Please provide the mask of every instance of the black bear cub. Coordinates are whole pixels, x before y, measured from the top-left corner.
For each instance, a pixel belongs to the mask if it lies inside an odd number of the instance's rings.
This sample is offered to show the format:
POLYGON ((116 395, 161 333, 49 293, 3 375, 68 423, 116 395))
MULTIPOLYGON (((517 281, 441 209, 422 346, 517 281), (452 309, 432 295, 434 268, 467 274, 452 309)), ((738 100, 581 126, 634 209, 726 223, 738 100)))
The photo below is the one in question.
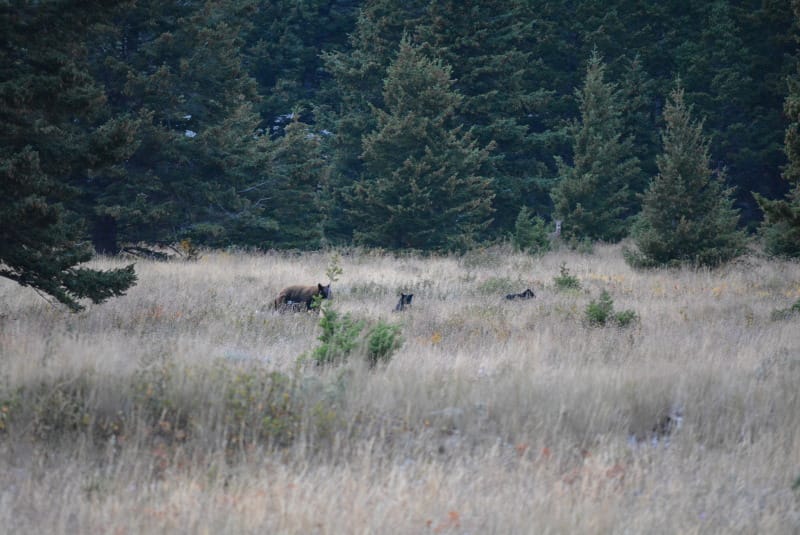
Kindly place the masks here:
POLYGON ((293 308, 294 305, 301 304, 306 304, 306 310, 310 310, 315 296, 321 296, 322 300, 331 298, 331 291, 330 284, 326 285, 318 284, 316 285, 304 286, 300 285, 290 286, 282 290, 273 302, 275 309, 293 308))
POLYGON ((400 293, 400 299, 398 303, 394 309, 395 312, 403 311, 406 307, 410 307, 412 302, 413 294, 408 294, 400 293))
POLYGON ((510 294, 506 294, 506 299, 510 300, 525 299, 530 299, 535 297, 534 292, 529 288, 524 291, 525 292, 510 294))

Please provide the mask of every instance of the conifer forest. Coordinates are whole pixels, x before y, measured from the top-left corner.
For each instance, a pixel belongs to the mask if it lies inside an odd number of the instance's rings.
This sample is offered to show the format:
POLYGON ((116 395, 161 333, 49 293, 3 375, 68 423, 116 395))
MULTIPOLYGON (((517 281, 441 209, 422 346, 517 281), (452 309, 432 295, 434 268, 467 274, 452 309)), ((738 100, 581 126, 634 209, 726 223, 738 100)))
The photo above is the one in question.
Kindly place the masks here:
MULTIPOLYGON (((480 1, 382 0, 86 1, 55 0, 46 2, 10 1, 0 6, 2 33, 0 100, 3 201, 0 207, 2 225, 56 246, 88 239, 96 252, 115 253, 126 245, 191 243, 198 246, 304 250, 346 244, 425 251, 457 251, 510 238, 520 224, 562 220, 565 239, 616 242, 635 233, 646 198, 668 212, 687 191, 647 189, 679 156, 663 144, 671 95, 676 94, 700 134, 701 182, 710 180, 725 200, 723 235, 735 230, 770 238, 777 252, 795 254, 799 246, 780 242, 794 225, 796 171, 790 163, 797 141, 798 19, 789 0, 683 2, 487 0, 480 1)), ((5 260, 15 256, 10 230, 4 230, 5 260)), ((694 212, 719 212, 700 200, 694 212)))

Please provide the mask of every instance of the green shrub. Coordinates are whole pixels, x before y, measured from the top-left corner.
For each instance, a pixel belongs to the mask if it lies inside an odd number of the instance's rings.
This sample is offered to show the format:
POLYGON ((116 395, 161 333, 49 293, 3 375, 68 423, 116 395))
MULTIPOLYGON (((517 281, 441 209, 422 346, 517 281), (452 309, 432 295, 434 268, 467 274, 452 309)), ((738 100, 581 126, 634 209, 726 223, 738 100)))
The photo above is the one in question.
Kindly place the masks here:
MULTIPOLYGON (((343 363, 355 352, 365 357, 372 368, 380 361, 388 361, 393 353, 402 343, 399 326, 379 322, 364 335, 363 332, 367 324, 365 320, 357 320, 348 313, 342 314, 332 309, 329 303, 315 297, 312 307, 321 310, 319 325, 322 331, 319 337, 320 345, 312 351, 310 357, 318 365, 325 365, 343 363)), ((340 266, 340 258, 338 254, 333 254, 326 272, 331 282, 335 282, 343 271, 340 266)))
POLYGON ((340 265, 341 261, 341 257, 338 253, 334 252, 331 256, 328 266, 326 268, 326 274, 330 283, 338 282, 339 275, 343 274, 343 270, 340 265))
POLYGON ((537 216, 531 217, 531 213, 527 207, 523 206, 520 211, 516 219, 514 232, 512 235, 512 243, 517 251, 529 252, 534 254, 547 252, 551 246, 548 232, 545 221, 541 217, 537 216))
POLYGON ((319 365, 330 364, 345 360, 358 345, 360 335, 365 325, 364 321, 355 320, 350 314, 341 315, 334 310, 327 308, 323 310, 319 324, 322 330, 319 340, 322 344, 313 351, 311 357, 319 365))
POLYGON ((587 306, 585 310, 585 318, 587 323, 591 326, 599 327, 613 324, 619 327, 626 327, 637 321, 638 316, 634 310, 626 310, 619 312, 614 312, 613 300, 607 291, 603 289, 598 301, 592 300, 587 306))
POLYGON ((800 313, 800 298, 789 308, 781 309, 774 310, 771 315, 771 319, 776 321, 781 320, 788 319, 800 313))
POLYGON ((0 402, 0 434, 3 433, 8 432, 9 428, 9 424, 12 420, 16 413, 16 410, 19 405, 19 400, 17 396, 13 397, 4 395, 0 402))
POLYGON ((373 367, 380 362, 388 362, 396 350, 402 345, 403 341, 400 331, 400 325, 388 324, 380 320, 369 332, 367 336, 367 359, 371 367, 373 367))
POLYGON ((613 317, 613 301, 607 291, 603 290, 598 301, 592 300, 587 306, 585 312, 585 316, 588 323, 593 326, 604 326, 613 317))
POLYGON ((619 312, 615 313, 614 318, 616 324, 620 327, 626 327, 638 320, 638 314, 634 311, 629 309, 619 312))
POLYGON ((134 405, 148 423, 155 423, 165 414, 172 414, 175 410, 175 377, 181 375, 176 372, 174 363, 168 362, 157 363, 155 362, 136 371, 132 379, 134 405))
POLYGON ((562 263, 560 267, 560 274, 554 278, 555 287, 559 290, 578 290, 581 288, 581 284, 578 278, 570 273, 565 263, 562 263))
POLYGON ((369 329, 363 335, 367 323, 363 320, 356 320, 349 314, 341 315, 330 308, 324 309, 319 324, 322 330, 319 340, 321 344, 311 352, 311 359, 318 365, 336 364, 345 362, 351 354, 356 354, 365 358, 372 368, 380 361, 386 362, 401 345, 403 341, 400 335, 400 326, 387 323, 380 321, 369 329))

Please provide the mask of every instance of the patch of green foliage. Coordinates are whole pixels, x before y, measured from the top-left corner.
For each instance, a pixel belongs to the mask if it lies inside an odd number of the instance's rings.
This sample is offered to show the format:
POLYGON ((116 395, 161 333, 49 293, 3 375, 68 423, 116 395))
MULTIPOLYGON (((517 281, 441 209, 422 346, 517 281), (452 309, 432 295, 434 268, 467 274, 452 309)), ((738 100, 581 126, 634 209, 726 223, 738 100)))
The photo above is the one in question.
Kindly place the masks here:
POLYGON ((330 308, 323 308, 322 315, 319 322, 322 332, 319 338, 320 345, 311 352, 311 359, 318 365, 324 365, 344 363, 352 354, 363 356, 372 367, 381 362, 388 362, 403 342, 400 332, 400 326, 380 321, 365 331, 368 323, 364 320, 358 320, 348 313, 343 315, 330 308))
POLYGON ((356 320, 349 314, 342 315, 330 308, 324 308, 320 319, 319 326, 323 330, 318 340, 322 343, 312 352, 311 357, 318 365, 332 364, 344 361, 358 345, 360 335, 365 325, 364 320, 356 320))
POLYGON ((15 392, 11 393, 3 393, 0 399, 0 434, 5 433, 9 431, 9 425, 20 406, 20 397, 19 392, 15 392))
POLYGON ((585 318, 587 323, 591 326, 596 327, 600 327, 608 325, 615 325, 622 328, 629 326, 638 320, 638 316, 634 310, 626 310, 619 312, 615 312, 612 298, 606 290, 603 290, 598 300, 592 300, 587 306, 585 310, 585 318))
POLYGON ((555 287, 559 290, 579 290, 581 286, 580 280, 575 276, 570 273, 565 263, 562 263, 560 267, 560 274, 554 278, 555 287))
POLYGON ((367 359, 371 367, 376 365, 381 362, 388 362, 393 354, 403 343, 400 326, 395 324, 390 324, 380 321, 369 332, 367 336, 367 359))
POLYGON ((331 256, 328 266, 326 268, 326 274, 328 278, 331 283, 338 281, 339 275, 343 274, 343 269, 340 264, 341 262, 341 258, 340 254, 335 252, 331 256))
POLYGON ((773 311, 771 315, 771 319, 776 321, 781 320, 788 319, 800 313, 800 299, 798 299, 791 307, 783 309, 778 309, 773 311))
POLYGON ((532 217, 529 209, 524 205, 520 210, 515 222, 514 232, 512 235, 512 243, 517 251, 526 252, 533 254, 539 254, 544 253, 550 250, 551 246, 549 235, 544 219, 537 215, 532 217))

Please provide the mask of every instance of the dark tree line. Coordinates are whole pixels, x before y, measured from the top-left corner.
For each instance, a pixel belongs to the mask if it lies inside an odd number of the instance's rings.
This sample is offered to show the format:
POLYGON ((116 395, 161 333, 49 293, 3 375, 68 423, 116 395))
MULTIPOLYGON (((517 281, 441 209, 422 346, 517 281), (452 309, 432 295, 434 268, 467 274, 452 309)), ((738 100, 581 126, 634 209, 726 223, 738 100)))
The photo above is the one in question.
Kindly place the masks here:
MULTIPOLYGON (((0 115, 2 122, 0 274, 69 300, 93 296, 71 278, 88 275, 73 268, 97 251, 114 253, 127 244, 165 245, 182 240, 213 247, 305 248, 352 243, 391 248, 455 250, 508 237, 522 215, 544 221, 563 219, 567 239, 617 241, 633 233, 644 251, 655 203, 679 206, 658 183, 671 175, 668 142, 682 108, 699 127, 700 182, 730 200, 715 221, 761 231, 770 252, 799 255, 796 157, 798 20, 793 0, 664 1, 408 0, 204 0, 180 2, 14 1, 0 5, 0 115)), ((117 281, 116 294, 133 282, 133 270, 104 274, 117 281)), ((720 261, 737 248, 733 239, 712 257, 720 261)), ((682 251, 680 260, 705 261, 702 253, 682 251)), ((678 212, 664 216, 671 224, 688 215, 678 212)))

